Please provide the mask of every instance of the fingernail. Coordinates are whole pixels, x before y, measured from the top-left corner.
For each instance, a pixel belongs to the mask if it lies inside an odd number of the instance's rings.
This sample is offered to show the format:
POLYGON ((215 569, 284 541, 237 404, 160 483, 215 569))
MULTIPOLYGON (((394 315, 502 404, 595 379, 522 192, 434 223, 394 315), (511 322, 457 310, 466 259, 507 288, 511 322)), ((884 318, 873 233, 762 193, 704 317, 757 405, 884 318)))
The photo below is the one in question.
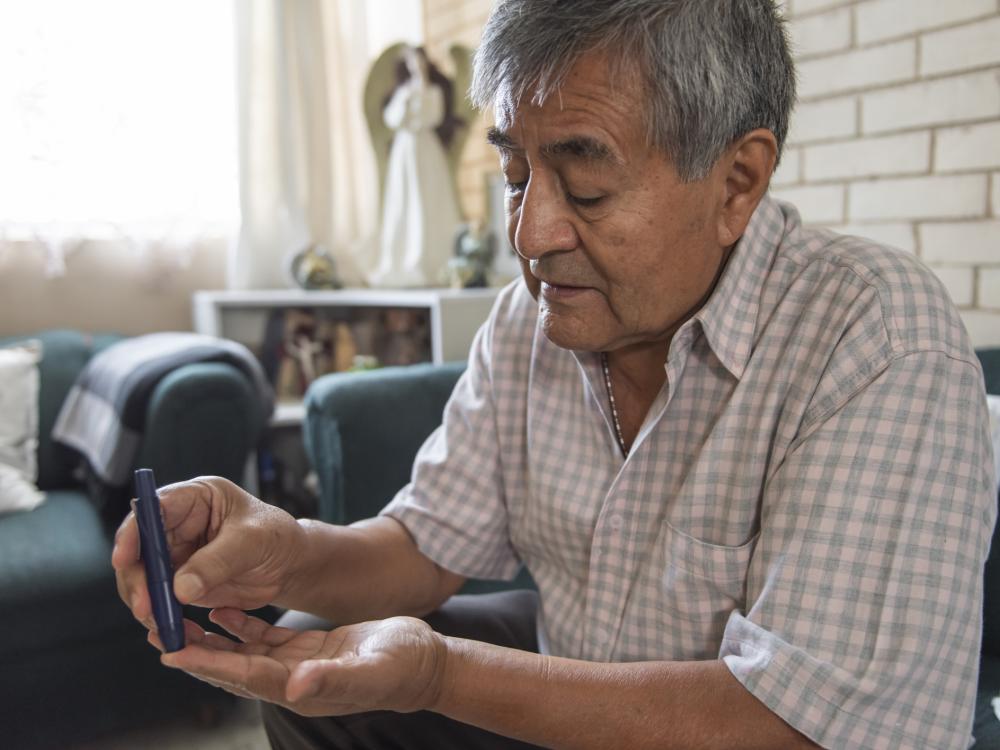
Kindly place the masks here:
POLYGON ((185 573, 180 575, 175 579, 174 586, 175 594, 177 598, 185 602, 191 602, 197 599, 203 593, 204 585, 200 578, 195 573, 185 573))

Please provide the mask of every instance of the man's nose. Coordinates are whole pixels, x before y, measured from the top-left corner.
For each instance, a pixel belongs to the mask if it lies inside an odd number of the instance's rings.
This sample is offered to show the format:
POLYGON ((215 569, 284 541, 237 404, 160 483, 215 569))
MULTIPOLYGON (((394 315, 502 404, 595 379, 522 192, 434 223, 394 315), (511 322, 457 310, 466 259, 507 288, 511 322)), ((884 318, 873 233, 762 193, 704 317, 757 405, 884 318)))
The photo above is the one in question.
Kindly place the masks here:
POLYGON ((525 190, 519 210, 514 236, 514 246, 518 254, 526 260, 538 259, 549 253, 576 249, 578 239, 563 192, 556 179, 546 175, 533 175, 525 190))

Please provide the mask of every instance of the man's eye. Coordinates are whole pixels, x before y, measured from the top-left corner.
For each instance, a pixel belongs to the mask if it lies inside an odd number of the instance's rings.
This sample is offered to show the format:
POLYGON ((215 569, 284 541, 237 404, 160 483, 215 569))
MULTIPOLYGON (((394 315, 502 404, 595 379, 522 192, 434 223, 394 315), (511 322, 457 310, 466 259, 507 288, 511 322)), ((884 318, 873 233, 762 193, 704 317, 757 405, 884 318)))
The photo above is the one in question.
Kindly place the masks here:
POLYGON ((570 193, 567 197, 570 202, 581 207, 593 207, 598 205, 604 198, 604 196, 586 197, 575 196, 570 193))

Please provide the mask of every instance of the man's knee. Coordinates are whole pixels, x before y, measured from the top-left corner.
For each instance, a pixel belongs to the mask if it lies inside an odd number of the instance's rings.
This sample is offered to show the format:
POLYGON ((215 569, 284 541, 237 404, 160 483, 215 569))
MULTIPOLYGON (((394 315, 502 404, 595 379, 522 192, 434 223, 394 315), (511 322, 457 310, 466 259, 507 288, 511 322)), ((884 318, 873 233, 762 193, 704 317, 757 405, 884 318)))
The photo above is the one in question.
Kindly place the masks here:
MULTIPOLYGON (((260 709, 263 726, 272 750, 315 750, 319 748, 345 748, 361 747, 354 744, 334 744, 333 736, 326 733, 327 726, 321 727, 316 720, 301 716, 282 707, 271 703, 261 702, 260 709)), ((330 724, 330 731, 335 733, 337 729, 332 720, 325 720, 324 724, 330 724)))

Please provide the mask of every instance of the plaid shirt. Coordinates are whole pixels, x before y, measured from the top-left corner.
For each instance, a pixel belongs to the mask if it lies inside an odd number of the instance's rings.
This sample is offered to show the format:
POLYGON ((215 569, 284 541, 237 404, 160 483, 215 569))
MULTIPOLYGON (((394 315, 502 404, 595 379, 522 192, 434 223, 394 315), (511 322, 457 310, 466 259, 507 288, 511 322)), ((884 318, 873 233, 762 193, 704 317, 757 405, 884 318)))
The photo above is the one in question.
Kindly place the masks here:
POLYGON ((673 337, 665 363, 666 381, 625 460, 617 445, 598 354, 559 349, 537 327, 537 305, 520 281, 506 288, 473 344, 469 364, 446 409, 444 423, 421 448, 411 481, 383 511, 406 525, 422 551, 445 568, 466 576, 510 578, 525 564, 540 590, 539 639, 547 653, 595 661, 721 659, 748 690, 784 720, 826 748, 965 748, 970 740, 980 648, 982 575, 996 509, 982 374, 958 314, 937 279, 910 256, 855 238, 802 228, 796 210, 765 197, 709 300, 673 337))

